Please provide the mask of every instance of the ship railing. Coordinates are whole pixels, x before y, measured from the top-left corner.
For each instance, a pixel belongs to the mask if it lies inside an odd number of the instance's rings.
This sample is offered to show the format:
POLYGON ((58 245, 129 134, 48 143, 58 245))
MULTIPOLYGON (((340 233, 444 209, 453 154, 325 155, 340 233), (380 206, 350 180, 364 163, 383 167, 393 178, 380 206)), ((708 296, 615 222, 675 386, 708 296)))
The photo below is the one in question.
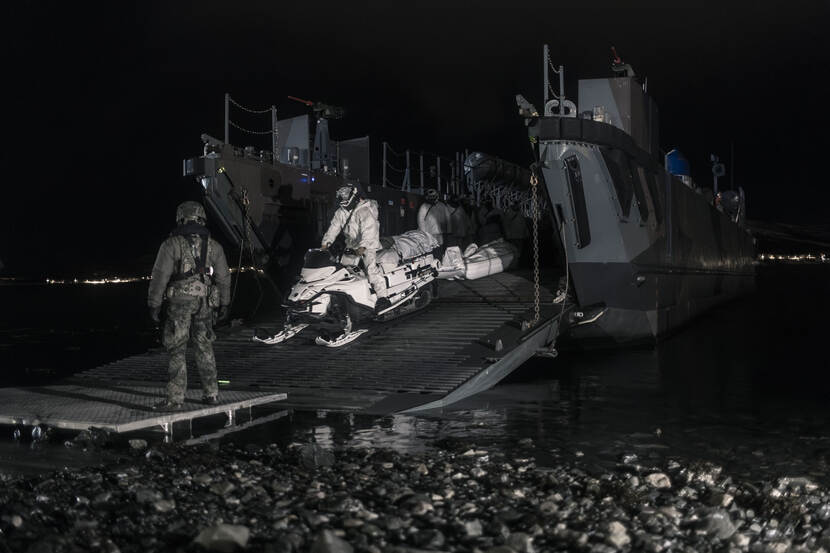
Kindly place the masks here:
MULTIPOLYGON (((224 121, 224 140, 225 144, 230 144, 230 126, 244 133, 255 136, 263 136, 270 135, 271 139, 271 143, 270 162, 278 158, 278 121, 277 117, 276 106, 272 104, 269 108, 259 109, 247 107, 239 103, 232 98, 229 93, 225 93, 224 110, 225 114, 224 121), (237 123, 231 119, 231 105, 250 115, 261 115, 268 114, 270 121, 270 129, 264 130, 256 130, 247 128, 237 123)), ((263 161, 264 155, 260 149, 259 156, 263 161)))
POLYGON ((407 149, 401 152, 397 151, 390 146, 385 140, 382 144, 382 185, 404 191, 423 194, 426 189, 435 188, 442 197, 466 194, 463 166, 463 154, 458 152, 451 158, 428 152, 407 149))

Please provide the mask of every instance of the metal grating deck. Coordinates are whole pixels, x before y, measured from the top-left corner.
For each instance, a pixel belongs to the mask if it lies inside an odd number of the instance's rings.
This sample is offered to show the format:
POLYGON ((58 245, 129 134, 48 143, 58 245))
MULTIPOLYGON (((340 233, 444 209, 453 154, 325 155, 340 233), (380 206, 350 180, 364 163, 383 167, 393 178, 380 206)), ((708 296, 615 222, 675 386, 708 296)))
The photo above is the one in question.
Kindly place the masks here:
MULTIPOLYGON (((214 346, 220 380, 227 380, 234 389, 256 387, 288 392, 292 405, 296 399, 332 408, 365 409, 386 399, 383 410, 393 410, 436 400, 459 388, 521 343, 522 333, 517 322, 532 308, 533 282, 517 274, 501 273, 475 281, 441 281, 440 298, 422 311, 384 324, 372 323, 369 332, 354 342, 341 348, 326 348, 313 344, 315 334, 309 328, 287 343, 271 346, 252 342, 254 328, 242 328, 218 338, 214 346), (405 400, 388 402, 389 396, 408 396, 405 400), (496 339, 502 339, 503 349, 496 351, 496 339)), ((167 356, 159 349, 83 372, 79 377, 110 381, 164 382, 166 378, 167 356)), ((550 292, 542 287, 543 316, 550 322, 558 311, 552 308, 550 292)), ((190 387, 199 385, 193 358, 188 358, 190 387)), ((272 334, 279 329, 279 322, 266 330, 272 334)))
POLYGON ((220 404, 213 406, 206 406, 200 403, 201 390, 189 390, 185 402, 186 410, 174 412, 153 411, 152 405, 165 397, 164 386, 116 385, 91 381, 34 387, 0 388, 0 424, 32 426, 43 424, 59 428, 82 430, 94 427, 121 433, 158 426, 165 428, 175 422, 199 418, 221 413, 229 414, 229 420, 233 420, 233 411, 283 400, 286 394, 257 391, 225 391, 220 394, 220 404))

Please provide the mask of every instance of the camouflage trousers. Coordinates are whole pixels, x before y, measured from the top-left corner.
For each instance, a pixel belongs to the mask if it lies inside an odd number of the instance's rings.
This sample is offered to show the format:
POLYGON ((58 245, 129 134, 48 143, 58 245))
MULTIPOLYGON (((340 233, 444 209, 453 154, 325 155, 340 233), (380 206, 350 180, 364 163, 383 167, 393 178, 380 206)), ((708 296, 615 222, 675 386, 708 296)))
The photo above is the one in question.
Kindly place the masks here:
POLYGON ((176 298, 168 302, 166 322, 163 331, 162 342, 170 357, 168 371, 167 398, 177 404, 184 400, 187 384, 186 352, 188 343, 192 341, 195 348, 195 358, 203 390, 205 396, 218 396, 217 372, 212 343, 215 339, 213 328, 212 310, 207 306, 206 298, 196 298, 190 299, 176 298))

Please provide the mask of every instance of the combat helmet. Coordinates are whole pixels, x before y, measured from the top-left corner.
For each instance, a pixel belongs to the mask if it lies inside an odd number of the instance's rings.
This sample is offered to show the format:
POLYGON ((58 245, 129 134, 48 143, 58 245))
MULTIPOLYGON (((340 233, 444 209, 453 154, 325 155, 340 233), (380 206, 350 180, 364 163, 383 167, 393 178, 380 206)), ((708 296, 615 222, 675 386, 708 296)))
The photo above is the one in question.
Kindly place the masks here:
POLYGON ((194 201, 185 201, 178 206, 176 214, 176 220, 177 224, 182 225, 189 222, 193 222, 202 225, 206 224, 206 214, 203 206, 201 203, 194 201))
POLYGON ((346 185, 339 188, 336 193, 336 196, 340 206, 345 209, 350 209, 357 198, 359 193, 357 187, 350 185, 346 185))

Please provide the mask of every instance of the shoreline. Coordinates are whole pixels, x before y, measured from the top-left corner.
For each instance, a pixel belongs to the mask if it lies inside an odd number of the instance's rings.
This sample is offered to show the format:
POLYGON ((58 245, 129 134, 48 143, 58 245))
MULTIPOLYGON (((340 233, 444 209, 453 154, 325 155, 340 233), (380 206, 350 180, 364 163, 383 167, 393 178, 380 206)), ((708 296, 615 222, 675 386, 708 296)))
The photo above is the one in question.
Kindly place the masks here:
POLYGON ((323 448, 315 444, 292 444, 283 451, 275 443, 267 446, 208 443, 196 446, 166 445, 148 448, 139 440, 123 456, 128 462, 57 471, 35 477, 0 475, 0 551, 56 552, 85 550, 116 551, 245 551, 381 552, 456 551, 500 553, 544 551, 730 551, 793 552, 830 550, 830 493, 807 478, 791 476, 752 482, 734 478, 712 463, 669 459, 653 465, 631 453, 622 455, 614 470, 586 469, 576 460, 558 459, 555 467, 538 467, 528 453, 530 442, 520 442, 512 453, 482 449, 455 439, 443 439, 421 454, 402 454, 390 449, 323 448))

